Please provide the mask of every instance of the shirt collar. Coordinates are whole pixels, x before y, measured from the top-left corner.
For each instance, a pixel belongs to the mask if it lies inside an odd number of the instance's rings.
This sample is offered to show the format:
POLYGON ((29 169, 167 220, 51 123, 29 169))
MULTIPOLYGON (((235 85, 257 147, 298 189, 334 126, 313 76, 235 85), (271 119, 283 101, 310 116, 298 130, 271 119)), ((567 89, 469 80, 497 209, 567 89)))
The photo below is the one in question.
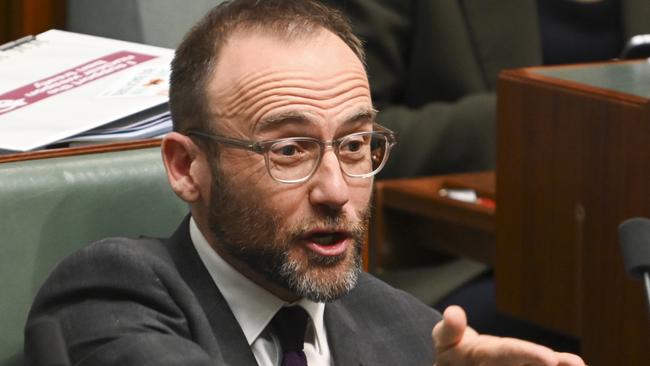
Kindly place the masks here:
MULTIPOLYGON (((218 255, 209 244, 192 217, 190 221, 190 237, 203 263, 228 304, 236 319, 240 325, 248 342, 249 346, 258 338, 278 310, 287 303, 260 286, 250 280, 235 269, 218 255)), ((320 348, 325 346, 325 331, 323 317, 325 304, 314 302, 303 298, 294 303, 303 307, 312 318, 316 339, 316 345, 320 348)))

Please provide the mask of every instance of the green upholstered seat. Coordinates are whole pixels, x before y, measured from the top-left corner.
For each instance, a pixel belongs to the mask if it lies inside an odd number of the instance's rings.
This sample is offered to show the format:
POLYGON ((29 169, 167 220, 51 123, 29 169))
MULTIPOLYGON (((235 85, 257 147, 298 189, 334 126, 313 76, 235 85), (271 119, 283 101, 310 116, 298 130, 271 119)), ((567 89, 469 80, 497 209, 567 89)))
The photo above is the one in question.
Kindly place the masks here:
POLYGON ((79 248, 106 236, 169 236, 189 210, 187 205, 175 196, 169 187, 158 147, 6 163, 0 165, 0 366, 22 366, 23 330, 29 308, 36 292, 48 274, 62 258, 79 248))

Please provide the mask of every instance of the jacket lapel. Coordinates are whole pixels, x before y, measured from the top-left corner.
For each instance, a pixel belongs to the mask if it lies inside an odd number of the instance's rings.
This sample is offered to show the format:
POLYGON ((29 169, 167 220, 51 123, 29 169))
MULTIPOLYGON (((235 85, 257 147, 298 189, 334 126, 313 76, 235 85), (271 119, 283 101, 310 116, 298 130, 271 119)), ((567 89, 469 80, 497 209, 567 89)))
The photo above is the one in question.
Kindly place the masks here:
POLYGON ((489 90, 495 90, 498 73, 503 69, 537 65, 541 64, 542 57, 539 30, 537 19, 536 4, 534 0, 455 0, 460 2, 472 43, 476 51, 476 56, 489 90))
POLYGON ((217 346, 214 357, 226 365, 239 366, 255 366, 257 363, 242 330, 220 291, 214 283, 209 273, 203 264, 191 241, 189 233, 189 215, 169 240, 169 247, 180 274, 193 291, 210 323, 217 346))
POLYGON ((329 303, 325 305, 324 320, 326 327, 327 337, 333 363, 334 366, 352 366, 363 365, 370 366, 363 359, 364 352, 363 340, 359 338, 359 334, 355 320, 345 308, 338 302, 329 303))

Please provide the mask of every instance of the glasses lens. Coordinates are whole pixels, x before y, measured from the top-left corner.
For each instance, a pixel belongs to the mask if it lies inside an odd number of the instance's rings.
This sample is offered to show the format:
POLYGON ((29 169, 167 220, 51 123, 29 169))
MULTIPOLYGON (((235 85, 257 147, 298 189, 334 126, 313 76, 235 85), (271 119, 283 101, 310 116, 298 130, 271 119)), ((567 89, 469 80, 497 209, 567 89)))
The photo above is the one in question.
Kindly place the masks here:
POLYGON ((342 168, 345 173, 351 176, 366 176, 377 172, 382 166, 386 156, 388 142, 385 135, 376 133, 361 133, 349 136, 343 139, 339 146, 338 154, 340 163, 342 168))
POLYGON ((283 181, 294 181, 303 179, 311 174, 319 158, 320 152, 320 146, 317 141, 302 139, 287 139, 272 144, 267 155, 269 171, 275 179, 283 181))

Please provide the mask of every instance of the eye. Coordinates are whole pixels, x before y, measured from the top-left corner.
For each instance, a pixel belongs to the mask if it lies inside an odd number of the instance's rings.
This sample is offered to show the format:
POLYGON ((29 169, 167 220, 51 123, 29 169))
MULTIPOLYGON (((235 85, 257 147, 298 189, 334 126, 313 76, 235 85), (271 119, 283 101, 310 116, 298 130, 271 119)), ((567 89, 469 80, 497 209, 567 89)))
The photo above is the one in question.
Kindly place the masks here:
POLYGON ((355 152, 360 150, 362 146, 362 142, 360 141, 352 141, 347 144, 346 145, 346 149, 351 152, 355 152))
POLYGON ((272 145, 269 151, 269 155, 272 159, 281 160, 285 162, 294 161, 301 159, 307 159, 316 154, 319 147, 318 144, 311 141, 299 140, 289 140, 285 141, 280 141, 272 145))
POLYGON ((340 147, 340 151, 346 154, 357 153, 362 152, 368 143, 369 136, 360 135, 355 136, 351 136, 346 139, 341 143, 340 147))
POLYGON ((280 148, 278 152, 280 155, 287 156, 292 156, 296 154, 297 152, 297 147, 294 145, 285 145, 280 148))

